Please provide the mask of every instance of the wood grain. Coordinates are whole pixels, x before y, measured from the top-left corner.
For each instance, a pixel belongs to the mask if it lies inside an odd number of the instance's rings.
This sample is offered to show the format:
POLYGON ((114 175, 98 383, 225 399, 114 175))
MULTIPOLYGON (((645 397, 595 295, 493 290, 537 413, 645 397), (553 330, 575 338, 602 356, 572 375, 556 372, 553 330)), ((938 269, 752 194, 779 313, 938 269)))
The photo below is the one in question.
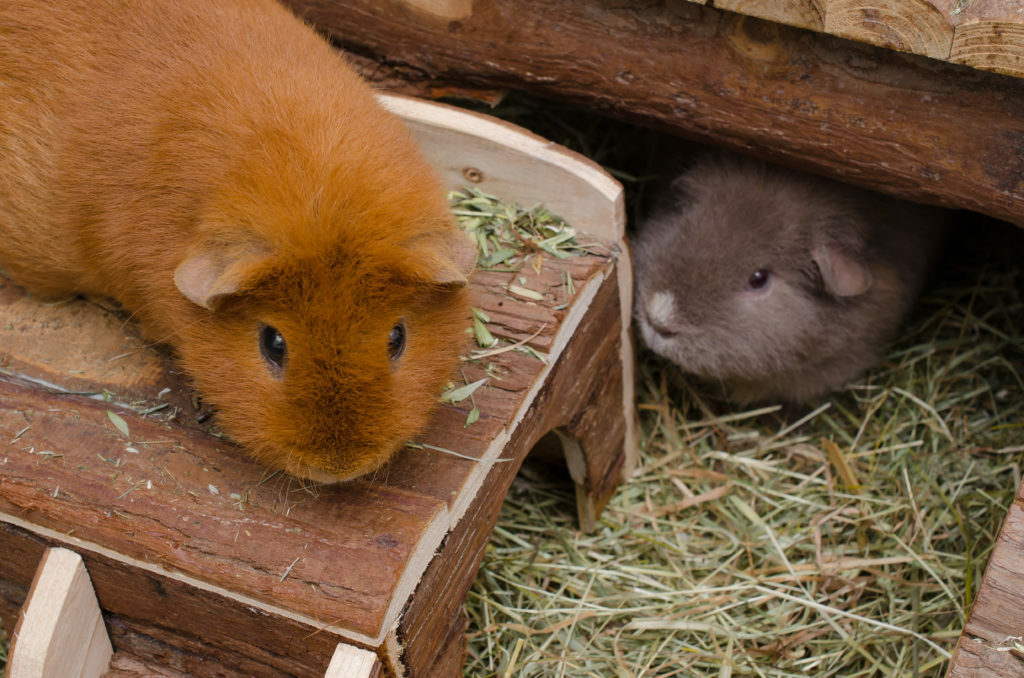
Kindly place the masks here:
POLYGON ((493 0, 475 5, 473 16, 443 25, 407 21, 390 0, 287 0, 298 13, 336 35, 341 44, 374 59, 380 72, 392 65, 424 84, 454 83, 484 87, 511 87, 593 108, 669 132, 757 154, 783 163, 919 202, 974 209, 1024 226, 1024 81, 685 3, 548 0, 493 0))
POLYGON ((1008 2, 1004 0, 975 0, 971 2, 955 3, 957 11, 952 12, 952 20, 955 28, 950 57, 951 61, 1018 77, 1024 77, 1024 7, 1018 2, 1008 2))
POLYGON ((787 0, 767 2, 763 0, 715 0, 714 6, 719 9, 746 15, 765 20, 821 32, 824 28, 825 0, 787 0))
POLYGON ((904 51, 1018 77, 1024 77, 1024 7, 1018 2, 1002 0, 902 0, 898 3, 863 0, 787 0, 783 2, 768 0, 720 0, 715 2, 716 8, 847 38, 883 47, 904 51))
POLYGON ((954 30, 948 15, 949 3, 926 0, 904 0, 884 3, 861 0, 827 0, 824 30, 830 34, 893 49, 909 52, 943 60, 949 58, 954 30))

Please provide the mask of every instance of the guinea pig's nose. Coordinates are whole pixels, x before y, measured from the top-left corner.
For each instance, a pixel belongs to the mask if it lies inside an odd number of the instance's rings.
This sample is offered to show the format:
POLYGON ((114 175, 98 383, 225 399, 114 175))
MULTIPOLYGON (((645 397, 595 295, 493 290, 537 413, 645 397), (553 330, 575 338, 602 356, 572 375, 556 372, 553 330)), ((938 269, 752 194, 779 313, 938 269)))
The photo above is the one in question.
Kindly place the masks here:
POLYGON ((653 293, 648 299, 645 310, 646 319, 651 328, 664 338, 672 338, 678 333, 674 327, 676 323, 676 308, 674 296, 668 292, 661 291, 653 293))

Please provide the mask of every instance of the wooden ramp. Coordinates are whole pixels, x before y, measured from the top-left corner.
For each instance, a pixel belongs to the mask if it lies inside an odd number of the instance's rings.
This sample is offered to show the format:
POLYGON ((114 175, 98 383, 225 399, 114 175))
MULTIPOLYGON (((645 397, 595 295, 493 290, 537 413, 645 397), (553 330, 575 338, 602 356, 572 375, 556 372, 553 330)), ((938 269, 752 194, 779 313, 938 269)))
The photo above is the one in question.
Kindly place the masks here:
POLYGON ((114 652, 109 676, 189 675, 320 676, 459 676, 465 650, 463 604, 510 482, 531 446, 552 430, 564 441, 584 525, 591 524, 632 463, 634 447, 629 257, 624 245, 621 188, 593 164, 512 126, 438 105, 385 96, 385 104, 407 119, 454 188, 469 183, 527 207, 542 199, 593 242, 594 255, 554 261, 516 273, 476 271, 472 279, 473 305, 488 313, 493 335, 529 345, 533 354, 510 350, 463 364, 467 381, 492 376, 474 395, 480 420, 465 426, 470 401, 440 407, 418 449, 404 448, 386 469, 368 478, 337 486, 308 487, 249 461, 234 445, 210 433, 173 364, 135 337, 118 316, 89 301, 42 304, 6 281, 0 283, 0 441, 0 616, 10 632, 45 552, 56 545, 80 554, 91 578, 114 652), (542 298, 523 298, 507 289, 512 281, 542 298))

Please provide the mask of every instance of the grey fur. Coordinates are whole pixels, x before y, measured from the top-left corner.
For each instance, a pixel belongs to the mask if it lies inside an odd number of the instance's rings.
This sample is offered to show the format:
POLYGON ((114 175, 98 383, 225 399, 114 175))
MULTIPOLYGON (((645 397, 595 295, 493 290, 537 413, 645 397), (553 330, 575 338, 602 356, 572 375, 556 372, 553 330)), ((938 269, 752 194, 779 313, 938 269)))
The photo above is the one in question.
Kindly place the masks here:
POLYGON ((683 370, 721 383, 736 402, 767 401, 804 402, 844 386, 878 360, 887 341, 895 334, 917 295, 940 245, 949 217, 945 211, 904 202, 809 175, 722 153, 705 158, 673 181, 667 203, 648 220, 633 245, 636 265, 636 317, 643 339, 654 351, 678 364, 683 370), (761 293, 746 287, 752 273, 760 269, 771 270, 771 282, 761 293))

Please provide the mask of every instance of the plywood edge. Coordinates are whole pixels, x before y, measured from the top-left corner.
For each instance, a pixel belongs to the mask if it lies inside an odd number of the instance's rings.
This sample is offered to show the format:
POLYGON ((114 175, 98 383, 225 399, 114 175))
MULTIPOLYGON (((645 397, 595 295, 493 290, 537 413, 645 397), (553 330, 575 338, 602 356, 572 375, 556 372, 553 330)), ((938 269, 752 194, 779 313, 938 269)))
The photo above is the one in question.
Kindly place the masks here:
POLYGON ((350 645, 339 643, 332 657, 331 661, 325 674, 325 678, 378 678, 382 672, 382 666, 377 656, 374 652, 350 645))
POLYGON ((7 676, 11 678, 98 678, 107 670, 112 654, 112 647, 104 625, 96 597, 81 557, 73 551, 63 548, 50 548, 44 553, 35 575, 12 638, 7 676))
MULTIPOLYGON (((625 237, 625 212, 622 186, 597 164, 581 155, 510 123, 488 116, 446 105, 393 94, 378 94, 378 98, 384 107, 411 125, 415 134, 419 125, 445 136, 445 152, 456 153, 466 158, 475 158, 481 146, 488 144, 500 147, 504 153, 504 166, 499 172, 514 172, 516 168, 526 165, 524 186, 531 182, 535 184, 527 194, 545 203, 552 212, 557 213, 580 231, 619 244, 625 237), (537 179, 537 163, 559 170, 566 180, 579 181, 588 189, 587 194, 566 200, 551 190, 552 182, 537 179)), ((450 171, 446 172, 449 182, 458 185, 473 184, 472 180, 450 171)), ((425 146, 424 151, 428 159, 438 164, 429 147, 425 146)), ((521 196, 505 195, 500 197, 521 200, 521 196)), ((486 190, 487 182, 485 178, 479 185, 486 190)))

